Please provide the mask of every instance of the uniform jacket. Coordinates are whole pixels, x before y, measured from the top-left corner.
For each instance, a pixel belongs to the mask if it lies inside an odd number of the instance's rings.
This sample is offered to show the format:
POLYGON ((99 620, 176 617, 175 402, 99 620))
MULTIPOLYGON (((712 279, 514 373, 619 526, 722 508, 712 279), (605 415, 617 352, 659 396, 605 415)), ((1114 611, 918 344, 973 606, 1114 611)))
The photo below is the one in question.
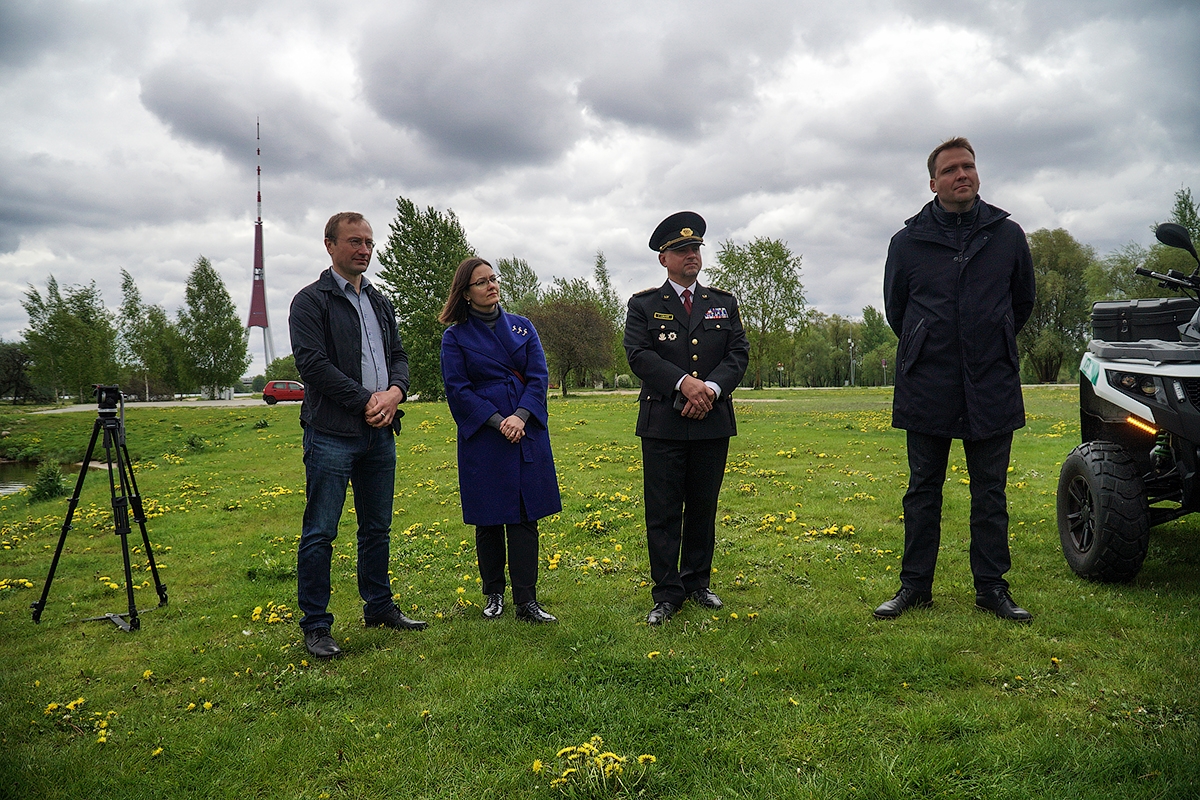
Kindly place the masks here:
MULTIPOLYGON (((292 300, 289 317, 291 344, 298 372, 305 385, 305 395, 300 414, 301 424, 331 435, 355 436, 367 433, 370 429, 362 415, 372 393, 361 384, 361 334, 358 314, 333 277, 331 269, 326 269, 316 281, 302 289, 292 300)), ((398 386, 407 396, 409 384, 407 356, 398 334, 395 312, 391 302, 371 285, 364 288, 381 327, 390 385, 398 386)), ((393 432, 399 432, 403 411, 398 410, 392 422, 393 432)))
POLYGON ((548 432, 547 408, 548 368, 536 330, 527 318, 501 311, 494 330, 473 316, 446 329, 441 344, 441 365, 447 400, 458 429, 458 468, 464 523, 474 525, 494 525, 520 522, 523 499, 528 520, 535 520, 561 511, 561 501, 548 432), (491 415, 511 416, 517 408, 526 408, 530 414, 522 441, 512 445, 498 430, 486 424, 491 415))
POLYGON ((884 288, 886 319, 899 338, 893 409, 893 426, 929 435, 976 440, 1011 432, 1025 425, 1016 336, 1033 311, 1035 288, 1032 260, 1025 234, 1006 212, 979 200, 974 224, 963 220, 965 215, 949 215, 954 229, 948 232, 935 218, 932 200, 892 238, 885 267, 884 288))
POLYGON ((679 440, 720 438, 736 435, 736 425, 731 397, 747 369, 749 348, 741 322, 736 298, 731 293, 697 284, 694 291, 692 314, 688 317, 674 288, 667 282, 662 287, 637 293, 629 300, 624 345, 631 369, 642 381, 636 435, 645 437, 679 440), (673 406, 675 386, 684 374, 714 382, 721 387, 721 393, 711 412, 701 421, 684 418, 673 406))

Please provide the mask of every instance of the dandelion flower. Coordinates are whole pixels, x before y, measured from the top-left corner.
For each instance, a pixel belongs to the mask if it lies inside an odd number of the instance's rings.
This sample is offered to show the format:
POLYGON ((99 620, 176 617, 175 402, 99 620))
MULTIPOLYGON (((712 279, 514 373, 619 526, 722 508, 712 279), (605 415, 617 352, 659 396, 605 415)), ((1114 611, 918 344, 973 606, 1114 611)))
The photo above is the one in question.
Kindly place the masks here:
POLYGON ((207 711, 212 710, 214 704, 210 701, 205 701, 203 705, 204 710, 207 711))
POLYGON ((794 706, 798 706, 799 702, 793 697, 789 697, 788 701, 789 705, 794 706))
POLYGON ((543 762, 539 759, 535 759, 532 765, 532 770, 535 774, 539 774, 543 771, 544 767, 543 762))
POLYGON ((640 765, 652 764, 656 762, 656 756, 649 754, 643 754, 639 755, 637 760, 640 765))
POLYGON ((574 753, 576 748, 572 746, 568 746, 561 749, 556 753, 556 757, 560 758, 564 756, 569 754, 574 753))
POLYGON ((577 768, 571 767, 564 770, 561 777, 566 778, 573 773, 577 772, 577 768))
POLYGON ((164 748, 160 746, 152 752, 151 757, 153 758, 157 757, 163 753, 164 748))
POLYGON ((186 709, 187 711, 191 711, 195 710, 197 704, 193 703, 189 703, 186 709))
POLYGON ((422 722, 428 721, 431 717, 431 712, 427 709, 421 711, 420 716, 422 722))
POLYGON ((59 708, 59 704, 55 702, 50 702, 44 711, 45 715, 50 715, 51 713, 59 708))
POLYGON ((735 620, 739 618, 736 612, 731 612, 730 617, 730 618, 735 620))
POLYGON ((143 680, 149 680, 153 676, 153 672, 148 669, 143 672, 143 680))

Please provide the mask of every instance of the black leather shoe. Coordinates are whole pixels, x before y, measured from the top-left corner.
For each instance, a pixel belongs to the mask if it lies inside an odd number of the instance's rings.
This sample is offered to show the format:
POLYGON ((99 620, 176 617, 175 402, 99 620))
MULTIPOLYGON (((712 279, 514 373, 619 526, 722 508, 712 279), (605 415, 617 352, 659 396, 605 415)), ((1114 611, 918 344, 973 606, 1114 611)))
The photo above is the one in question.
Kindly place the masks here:
POLYGON ((660 625, 668 620, 679 610, 679 606, 668 602, 658 602, 654 607, 647 617, 647 623, 652 626, 656 626, 660 625))
POLYGON ((394 606, 388 612, 376 617, 364 617, 365 627, 385 627, 397 630, 423 630, 428 626, 428 622, 410 619, 394 606))
POLYGON ((502 615, 504 607, 504 594, 491 594, 486 596, 486 602, 482 614, 485 619, 494 619, 498 618, 502 615))
POLYGON ((697 604, 709 609, 716 610, 723 608, 723 604, 719 597, 707 587, 695 591, 690 595, 690 599, 697 604))
POLYGON ((1006 588, 995 588, 976 595, 976 606, 978 610, 990 612, 1000 618, 1020 623, 1031 623, 1032 619, 1031 613, 1015 604, 1006 588))
POLYGON ((882 604, 874 610, 874 616, 879 619, 895 619, 911 608, 928 608, 932 606, 932 597, 931 592, 923 592, 908 588, 901 588, 892 599, 882 604))
POLYGON ((321 659, 329 659, 341 655, 342 651, 335 642, 332 636, 330 627, 319 627, 304 631, 305 646, 308 652, 315 657, 321 659))
POLYGON ((532 601, 525 603, 516 605, 515 610, 516 619, 534 624, 541 624, 557 622, 557 618, 542 609, 537 601, 532 601))

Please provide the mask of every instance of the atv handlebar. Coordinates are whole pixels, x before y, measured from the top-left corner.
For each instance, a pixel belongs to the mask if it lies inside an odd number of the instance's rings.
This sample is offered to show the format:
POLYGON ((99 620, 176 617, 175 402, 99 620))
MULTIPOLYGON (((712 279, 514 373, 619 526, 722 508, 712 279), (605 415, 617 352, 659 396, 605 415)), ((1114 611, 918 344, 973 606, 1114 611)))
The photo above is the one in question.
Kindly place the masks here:
POLYGON ((1158 280, 1163 288, 1174 288, 1195 291, 1200 291, 1200 279, 1186 275, 1175 270, 1169 270, 1167 274, 1158 273, 1142 267, 1136 267, 1134 273, 1158 280))

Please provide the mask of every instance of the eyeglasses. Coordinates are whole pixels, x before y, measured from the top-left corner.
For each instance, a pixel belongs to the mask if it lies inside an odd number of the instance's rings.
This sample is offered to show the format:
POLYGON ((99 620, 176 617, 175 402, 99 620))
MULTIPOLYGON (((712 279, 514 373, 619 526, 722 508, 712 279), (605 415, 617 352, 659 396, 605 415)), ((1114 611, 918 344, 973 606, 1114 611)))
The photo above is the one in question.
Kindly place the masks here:
POLYGON ((369 250, 373 250, 375 245, 374 241, 370 239, 364 239, 355 237, 345 240, 349 245, 356 250, 360 249, 365 245, 369 250))
POLYGON ((482 289, 491 284, 499 285, 500 281, 500 277, 496 275, 493 275, 468 284, 469 286, 480 289, 482 289))

